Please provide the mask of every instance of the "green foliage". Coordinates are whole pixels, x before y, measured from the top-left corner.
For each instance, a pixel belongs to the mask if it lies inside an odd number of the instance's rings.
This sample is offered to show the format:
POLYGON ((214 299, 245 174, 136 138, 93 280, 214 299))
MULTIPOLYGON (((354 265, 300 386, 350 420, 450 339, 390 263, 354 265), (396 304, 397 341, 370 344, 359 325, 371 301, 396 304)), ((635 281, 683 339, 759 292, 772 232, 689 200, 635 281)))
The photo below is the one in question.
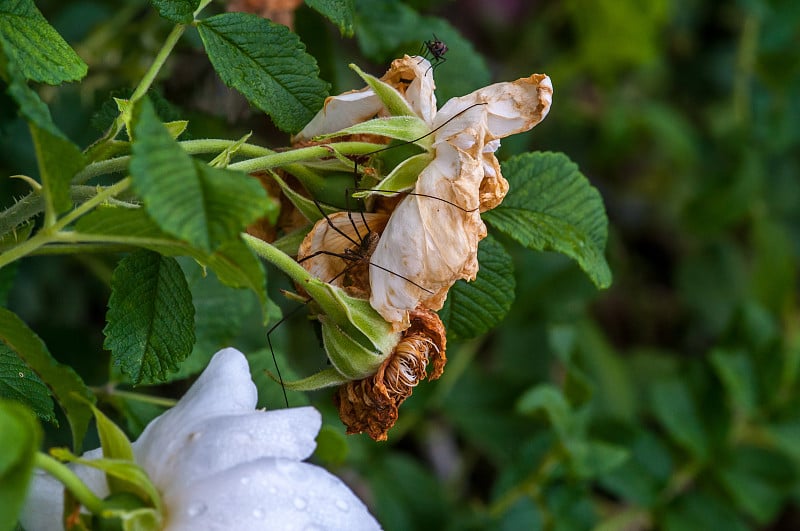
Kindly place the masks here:
POLYGON ((208 253, 217 250, 222 244, 234 239, 246 225, 267 212, 273 205, 257 182, 240 173, 210 167, 195 161, 177 145, 168 131, 158 120, 150 103, 146 99, 134 115, 134 138, 130 168, 134 186, 143 198, 149 215, 166 231, 188 242, 199 249, 208 253))
POLYGON ((225 83, 241 92, 251 103, 271 116, 280 129, 291 132, 297 132, 308 122, 321 107, 324 99, 327 95, 327 84, 318 78, 319 71, 315 60, 305 52, 305 48, 298 38, 284 26, 259 17, 242 13, 227 13, 204 19, 198 28, 206 50, 215 69, 225 83))
POLYGON ((25 363, 18 355, 4 343, 0 347, 0 399, 13 400, 24 403, 42 420, 50 422, 56 422, 54 406, 47 387, 43 381, 25 363))
MULTIPOLYGON (((378 136, 412 140, 425 133, 406 118, 356 124, 350 132, 374 135, 344 140, 312 157, 283 133, 299 131, 323 105, 329 80, 337 93, 365 85, 346 66, 355 62, 372 85, 394 58, 424 52, 423 42, 436 37, 448 45, 447 60, 433 69, 439 104, 487 84, 547 72, 556 86, 549 118, 529 133, 505 139, 497 154, 510 187, 502 206, 482 214, 492 234, 478 246, 478 279, 454 285, 440 314, 448 330, 447 366, 440 380, 416 386, 384 444, 345 434, 327 392, 288 394, 291 405, 310 403, 324 412, 316 459, 352 479, 385 529, 775 529, 794 525, 800 484, 800 341, 797 285, 800 256, 800 97, 800 10, 793 2, 646 3, 624 0, 447 4, 389 0, 310 0, 295 12, 294 30, 247 13, 217 14, 215 3, 194 15, 197 0, 137 2, 40 2, 10 0, 0 10, 0 324, 0 523, 15 521, 42 436, 35 417, 50 422, 42 447, 63 446, 71 437, 76 455, 93 413, 84 400, 96 396, 111 419, 98 420, 103 443, 126 438, 106 421, 127 427, 131 440, 166 404, 149 394, 179 396, 217 348, 234 345, 247 353, 262 405, 283 407, 283 390, 263 372, 276 364, 264 338, 282 289, 301 291, 258 259, 246 231, 280 239, 276 247, 293 254, 313 220, 355 201, 343 197, 355 180, 396 168, 383 189, 409 189, 430 159, 414 146, 393 147, 372 158, 362 156, 386 146, 378 136), (56 427, 56 402, 70 424, 56 427), (130 389, 133 382, 171 384, 130 389)), ((314 382, 342 380, 322 351, 322 340, 368 351, 349 325, 310 323, 300 309, 272 332, 276 360, 286 381, 322 371, 314 382)), ((107 461, 99 465, 145 498, 156 498, 140 469, 107 461)), ((395 93, 387 92, 394 115, 409 111, 395 93)), ((362 328, 371 310, 365 303, 357 307, 362 328)), ((309 315, 321 313, 311 300, 309 315)))
POLYGON ((182 271, 176 260, 148 251, 140 251, 123 259, 116 268, 112 281, 112 292, 109 302, 104 347, 112 352, 112 359, 134 384, 164 381, 169 371, 176 371, 181 363, 190 353, 195 340, 194 325, 194 310, 189 289, 182 271))
POLYGON ((151 0, 153 5, 162 17, 176 23, 188 23, 192 21, 194 12, 198 6, 201 0, 151 0))
POLYGON ((308 0, 307 5, 327 18, 336 25, 343 36, 352 37, 354 30, 354 0, 308 0))
MULTIPOLYGON (((48 387, 53 396, 63 409, 70 424, 74 446, 79 448, 91 417, 91 411, 86 401, 93 400, 93 396, 80 378, 71 367, 58 363, 51 355, 42 341, 22 320, 9 310, 0 307, 0 339, 8 349, 21 359, 48 387)), ((40 393, 41 389, 37 386, 31 386, 28 390, 33 391, 32 400, 26 395, 26 401, 31 400, 29 407, 34 408, 44 400, 40 393)))
POLYGON ((56 85, 66 81, 74 81, 86 76, 87 66, 51 25, 45 19, 32 0, 7 0, 0 7, 0 36, 6 43, 5 52, 14 62, 19 64, 25 79, 56 85))
POLYGON ((498 325, 508 312, 514 299, 515 284, 513 274, 513 261, 502 245, 490 236, 480 242, 478 249, 478 261, 481 267, 476 278, 473 282, 458 281, 448 293, 448 298, 439 314, 451 339, 470 339, 484 334, 498 325))
POLYGON ((511 191, 499 207, 485 214, 486 221, 504 233, 530 249, 558 251, 575 259, 598 287, 605 288, 611 284, 611 272, 604 256, 604 252, 607 236, 607 220, 601 196, 567 157, 558 153, 532 153, 511 159, 504 164, 503 173, 508 181, 511 191))
POLYGON ((30 480, 33 474, 35 456, 42 439, 42 431, 33 413, 21 405, 12 401, 0 400, 0 448, 4 449, 0 456, 0 530, 14 530, 16 520, 24 502, 30 480))

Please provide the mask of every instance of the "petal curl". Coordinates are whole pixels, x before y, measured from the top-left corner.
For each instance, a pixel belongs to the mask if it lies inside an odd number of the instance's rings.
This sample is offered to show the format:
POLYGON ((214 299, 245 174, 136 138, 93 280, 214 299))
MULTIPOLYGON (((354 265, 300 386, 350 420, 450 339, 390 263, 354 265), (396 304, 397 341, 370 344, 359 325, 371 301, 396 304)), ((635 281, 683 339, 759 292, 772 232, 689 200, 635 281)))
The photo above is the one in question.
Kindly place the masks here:
POLYGON ((391 67, 381 79, 395 88, 405 97, 413 111, 429 125, 433 123, 437 111, 433 73, 430 62, 426 59, 418 56, 405 56, 395 60, 391 63, 391 67))
POLYGON ((376 93, 370 88, 360 89, 327 98, 322 109, 315 116, 293 139, 293 144, 310 140, 314 137, 335 132, 371 119, 384 109, 383 105, 376 93))
POLYGON ((368 531, 381 528, 360 500, 337 478, 320 467, 287 459, 265 458, 226 470, 197 482, 189 489, 179 489, 165 497, 165 503, 170 508, 165 531, 259 530, 279 529, 289 531, 312 529, 368 531))
POLYGON ((476 108, 485 114, 486 142, 530 130, 547 116, 552 102, 553 88, 550 78, 543 74, 534 74, 526 78, 521 78, 515 81, 498 83, 479 89, 470 94, 449 100, 439 111, 433 124, 434 127, 442 126, 437 134, 436 142, 450 141, 460 135, 474 123, 475 119, 469 112, 458 115, 473 105, 483 104, 476 108))

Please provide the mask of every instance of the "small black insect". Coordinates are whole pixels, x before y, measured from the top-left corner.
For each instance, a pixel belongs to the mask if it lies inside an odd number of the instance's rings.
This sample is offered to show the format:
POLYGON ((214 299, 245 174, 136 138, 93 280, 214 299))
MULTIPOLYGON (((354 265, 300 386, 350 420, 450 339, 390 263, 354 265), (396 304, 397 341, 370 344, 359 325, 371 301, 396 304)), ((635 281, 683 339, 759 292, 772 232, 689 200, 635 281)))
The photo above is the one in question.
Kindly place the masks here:
POLYGON ((424 58, 428 58, 430 54, 431 68, 435 69, 439 65, 447 60, 444 56, 448 51, 448 46, 433 34, 433 39, 424 42, 420 50, 420 55, 424 58))

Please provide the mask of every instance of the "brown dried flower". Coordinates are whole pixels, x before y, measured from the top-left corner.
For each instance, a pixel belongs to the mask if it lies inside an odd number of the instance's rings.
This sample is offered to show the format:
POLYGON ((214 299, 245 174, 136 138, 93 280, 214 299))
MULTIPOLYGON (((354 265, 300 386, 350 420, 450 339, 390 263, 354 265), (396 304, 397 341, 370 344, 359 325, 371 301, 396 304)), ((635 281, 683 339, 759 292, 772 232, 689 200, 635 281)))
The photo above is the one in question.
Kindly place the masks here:
POLYGON ((373 376, 360 380, 351 381, 341 386, 334 398, 342 422, 346 425, 348 434, 365 432, 376 441, 386 440, 388 431, 397 422, 399 405, 411 395, 415 386, 427 376, 429 381, 441 377, 446 361, 446 334, 443 324, 435 312, 424 309, 411 311, 411 324, 393 352, 384 362, 373 376))

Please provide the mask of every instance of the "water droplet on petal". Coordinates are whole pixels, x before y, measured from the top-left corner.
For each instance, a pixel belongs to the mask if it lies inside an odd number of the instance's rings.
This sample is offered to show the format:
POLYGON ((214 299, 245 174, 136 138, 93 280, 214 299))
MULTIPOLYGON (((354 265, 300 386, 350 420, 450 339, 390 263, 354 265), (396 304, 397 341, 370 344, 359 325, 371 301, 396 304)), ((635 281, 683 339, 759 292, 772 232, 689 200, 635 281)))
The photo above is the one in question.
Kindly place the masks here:
POLYGON ((242 476, 239 480, 242 485, 247 485, 251 482, 250 477, 246 476, 242 476))
POLYGON ((299 510, 301 510, 305 509, 307 505, 307 501, 303 498, 298 496, 294 498, 293 503, 295 507, 299 510))
POLYGON ((201 502, 194 502, 187 508, 187 513, 189 517, 196 517, 201 515, 205 512, 207 508, 205 504, 201 502))
POLYGON ((271 485, 268 489, 268 492, 273 495, 277 493, 277 491, 276 487, 272 486, 271 485))
POLYGON ((264 513, 260 508, 259 510, 258 508, 253 510, 253 517, 257 519, 261 519, 264 518, 264 513))
POLYGON ((349 510, 349 504, 345 501, 341 499, 337 499, 335 503, 336 505, 341 511, 346 512, 349 510))

